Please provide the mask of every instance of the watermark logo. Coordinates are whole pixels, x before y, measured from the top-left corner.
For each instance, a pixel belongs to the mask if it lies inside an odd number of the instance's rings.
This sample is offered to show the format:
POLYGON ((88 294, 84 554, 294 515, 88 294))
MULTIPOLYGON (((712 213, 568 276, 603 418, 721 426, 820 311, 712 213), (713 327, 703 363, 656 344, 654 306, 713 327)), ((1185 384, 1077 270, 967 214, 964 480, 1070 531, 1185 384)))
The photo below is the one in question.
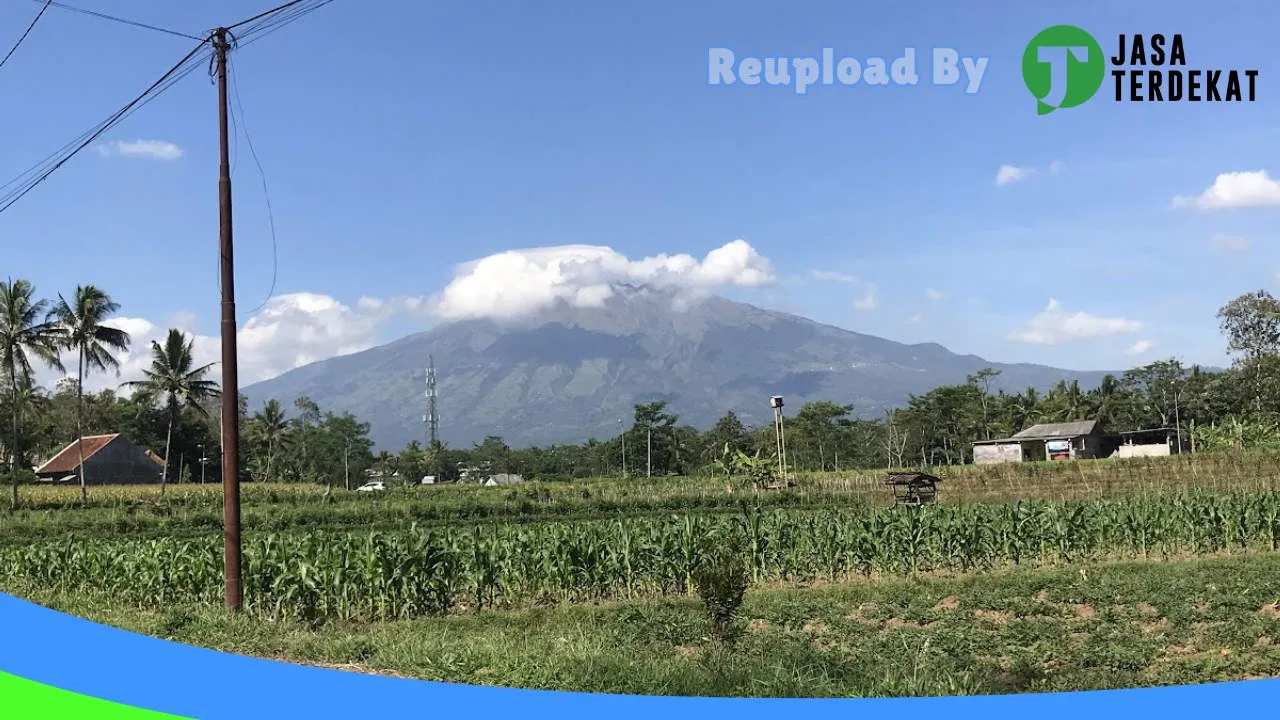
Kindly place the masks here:
POLYGON ((1045 29, 1032 38, 1022 57, 1022 73, 1025 84, 1037 101, 1037 114, 1044 115, 1059 109, 1075 107, 1088 101, 1098 93, 1108 72, 1114 81, 1114 102, 1255 102, 1259 70, 1188 68, 1186 44, 1181 34, 1117 35, 1115 54, 1107 57, 1092 35, 1076 26, 1058 25, 1045 29))
MULTIPOLYGON (((708 54, 708 83, 712 85, 731 85, 738 83, 748 86, 763 84, 793 88, 796 94, 803 95, 816 85, 916 86, 922 79, 917 67, 917 49, 908 46, 897 57, 837 57, 833 48, 823 48, 819 56, 782 57, 739 57, 729 48, 710 48, 708 54)), ((953 48, 936 47, 923 54, 928 67, 924 70, 933 85, 963 87, 966 94, 976 94, 980 89, 989 58, 965 56, 953 48)))
POLYGON ((1075 107, 1091 99, 1100 89, 1106 73, 1106 60, 1100 44, 1086 31, 1072 25, 1059 25, 1044 29, 1032 39, 1024 52, 1022 60, 1022 73, 1024 82, 1037 101, 1037 114, 1044 115, 1058 109, 1075 107))

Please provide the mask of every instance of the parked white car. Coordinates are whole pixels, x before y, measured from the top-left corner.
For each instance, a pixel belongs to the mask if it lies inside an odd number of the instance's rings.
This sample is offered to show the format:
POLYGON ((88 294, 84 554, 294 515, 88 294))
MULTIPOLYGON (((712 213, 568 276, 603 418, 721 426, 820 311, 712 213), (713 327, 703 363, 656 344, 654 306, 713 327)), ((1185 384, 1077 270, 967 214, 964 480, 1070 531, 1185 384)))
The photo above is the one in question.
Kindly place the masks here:
POLYGON ((381 481, 372 481, 364 484, 355 489, 358 492, 379 492, 387 490, 385 482, 381 481))

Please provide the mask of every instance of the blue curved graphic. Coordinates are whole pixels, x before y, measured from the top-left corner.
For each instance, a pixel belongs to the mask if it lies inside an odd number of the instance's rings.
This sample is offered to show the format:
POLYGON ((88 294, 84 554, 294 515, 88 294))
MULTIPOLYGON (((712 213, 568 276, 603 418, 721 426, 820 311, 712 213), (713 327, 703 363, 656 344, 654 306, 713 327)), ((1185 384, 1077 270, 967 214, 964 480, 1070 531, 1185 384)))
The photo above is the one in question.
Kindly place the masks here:
POLYGON ((404 718, 421 717, 586 718, 664 720, 725 716, 743 720, 878 718, 994 718, 1091 720, 1132 717, 1211 718, 1233 713, 1269 713, 1280 698, 1280 679, 1132 690, 946 698, 869 699, 734 699, 626 696, 494 688, 398 679, 301 666, 217 652, 130 633, 59 613, 0 593, 0 672, 90 697, 182 717, 206 720, 309 718, 404 718))

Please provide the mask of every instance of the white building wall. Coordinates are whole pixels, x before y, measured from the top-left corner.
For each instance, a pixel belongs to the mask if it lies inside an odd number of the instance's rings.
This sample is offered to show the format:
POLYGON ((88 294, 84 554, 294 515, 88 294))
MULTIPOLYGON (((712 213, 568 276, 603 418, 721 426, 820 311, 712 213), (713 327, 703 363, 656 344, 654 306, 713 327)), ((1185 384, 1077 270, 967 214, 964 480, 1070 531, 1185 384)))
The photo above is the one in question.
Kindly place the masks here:
POLYGON ((1116 458, 1151 457, 1171 456, 1171 447, 1166 443, 1161 444, 1141 445, 1121 445, 1111 457, 1116 458))
POLYGON ((1019 462, 1023 461, 1022 445, 1018 443, 1009 443, 1005 444, 981 444, 973 446, 974 464, 995 464, 1007 462, 1019 462))

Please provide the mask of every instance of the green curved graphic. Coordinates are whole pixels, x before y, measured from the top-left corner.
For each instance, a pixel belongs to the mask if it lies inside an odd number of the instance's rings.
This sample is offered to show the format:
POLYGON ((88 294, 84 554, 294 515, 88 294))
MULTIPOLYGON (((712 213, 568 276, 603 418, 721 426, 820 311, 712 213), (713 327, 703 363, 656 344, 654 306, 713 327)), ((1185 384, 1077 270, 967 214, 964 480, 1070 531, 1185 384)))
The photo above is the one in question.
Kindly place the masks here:
POLYGON ((13 720, 100 720, 192 720, 186 718, 128 706, 79 694, 0 672, 0 717, 13 720))

